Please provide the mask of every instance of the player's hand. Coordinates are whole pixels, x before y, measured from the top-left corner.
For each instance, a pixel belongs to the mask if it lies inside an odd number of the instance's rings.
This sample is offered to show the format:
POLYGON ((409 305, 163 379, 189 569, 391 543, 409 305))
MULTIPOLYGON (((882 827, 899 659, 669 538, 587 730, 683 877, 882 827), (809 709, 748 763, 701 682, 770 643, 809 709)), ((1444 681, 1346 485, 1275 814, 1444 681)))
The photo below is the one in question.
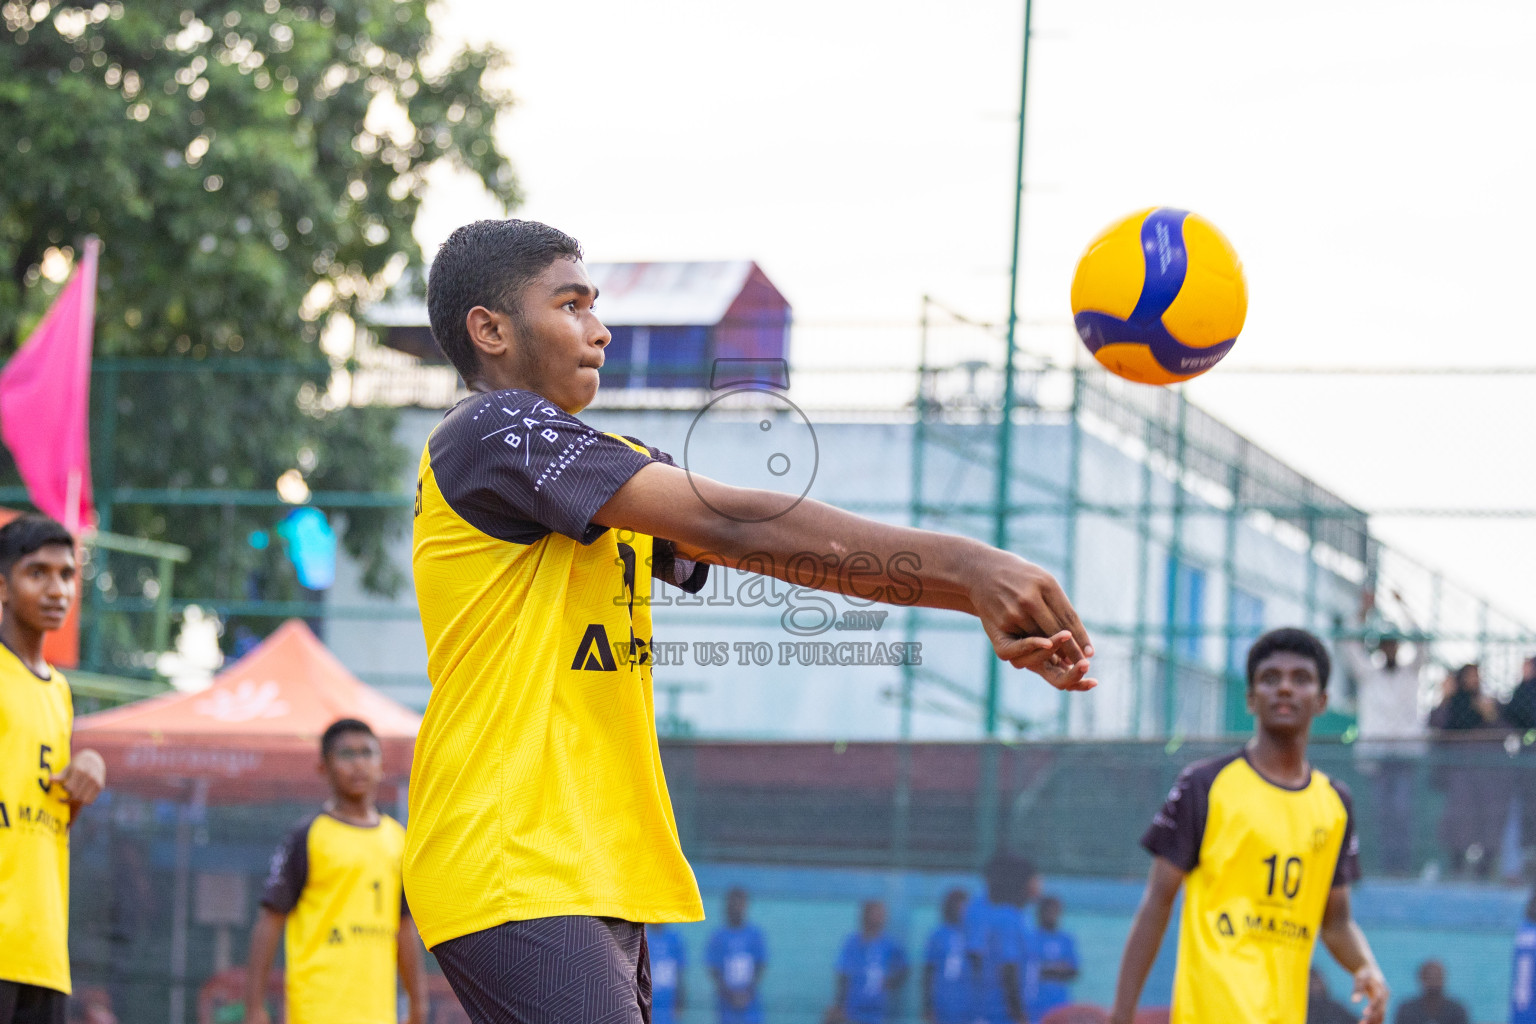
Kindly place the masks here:
POLYGON ((1374 965, 1367 965, 1354 972, 1354 988, 1351 1001, 1360 1003, 1363 999, 1366 1003, 1361 1019, 1361 1024, 1381 1024, 1385 1019, 1389 996, 1389 990, 1380 969, 1374 965))
POLYGON ((1048 572, 1014 555, 991 551, 994 560, 977 566, 977 578, 968 595, 998 657, 1016 667, 1034 671, 1057 689, 1088 690, 1097 684, 1086 676, 1093 649, 1086 630, 1060 586, 1048 572))
POLYGON ((403 1024, 427 1024, 427 1008, 424 999, 420 1005, 414 1001, 410 1003, 408 1014, 403 1024))
POLYGON ((106 786, 106 765, 100 754, 93 750, 82 750, 71 759, 64 769, 53 776, 51 782, 60 784, 68 796, 71 811, 77 811, 95 801, 106 786))
POLYGON ((244 1018, 244 1024, 271 1024, 270 1017, 265 1007, 266 1006, 254 1007, 247 1006, 244 1018))

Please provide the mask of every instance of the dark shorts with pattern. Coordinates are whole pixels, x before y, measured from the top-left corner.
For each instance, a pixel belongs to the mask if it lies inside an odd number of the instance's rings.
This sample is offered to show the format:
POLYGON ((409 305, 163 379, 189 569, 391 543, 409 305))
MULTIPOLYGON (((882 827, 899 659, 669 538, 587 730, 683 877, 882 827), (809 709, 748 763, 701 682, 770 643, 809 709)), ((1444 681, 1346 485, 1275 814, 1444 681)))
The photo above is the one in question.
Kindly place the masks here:
POLYGON ((644 925, 612 918, 565 916, 511 922, 437 944, 432 951, 465 1011, 475 1024, 650 1024, 652 981, 644 925))
POLYGON ((68 997, 63 992, 39 986, 0 980, 0 1024, 65 1024, 67 1017, 68 997))

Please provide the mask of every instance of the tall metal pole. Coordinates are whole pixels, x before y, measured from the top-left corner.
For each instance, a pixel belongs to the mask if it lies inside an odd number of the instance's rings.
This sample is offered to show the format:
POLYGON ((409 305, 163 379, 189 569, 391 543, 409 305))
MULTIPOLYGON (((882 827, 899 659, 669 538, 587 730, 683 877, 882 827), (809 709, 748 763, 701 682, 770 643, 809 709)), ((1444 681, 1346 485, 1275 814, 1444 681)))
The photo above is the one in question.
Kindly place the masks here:
MULTIPOLYGON (((1011 416, 1015 399, 1014 376, 1015 367, 1020 242, 1024 188, 1024 167, 1027 89, 1032 8, 1032 0, 1025 0, 1016 163, 1015 197, 1010 268, 1010 291, 1003 378, 1002 406, 999 429, 994 515, 994 546, 1007 549, 1009 537, 1008 509, 1010 492, 1011 450, 1011 416)), ((985 709, 985 731, 989 738, 996 737, 999 705, 1000 663, 995 657, 989 657, 985 709)))
MULTIPOLYGON (((1031 32, 1032 0, 1025 0, 1020 84, 1014 213, 1010 270, 1010 290, 1000 418, 994 514, 994 546, 1004 549, 1008 548, 1011 456, 1011 432, 1014 391, 1020 239, 1024 185, 1024 155, 1029 48, 1031 32)), ((984 713, 985 743, 982 748, 978 802, 977 863, 983 865, 996 848, 1000 790, 999 779, 1000 758, 996 742, 1000 692, 1000 661, 988 652, 984 713)))

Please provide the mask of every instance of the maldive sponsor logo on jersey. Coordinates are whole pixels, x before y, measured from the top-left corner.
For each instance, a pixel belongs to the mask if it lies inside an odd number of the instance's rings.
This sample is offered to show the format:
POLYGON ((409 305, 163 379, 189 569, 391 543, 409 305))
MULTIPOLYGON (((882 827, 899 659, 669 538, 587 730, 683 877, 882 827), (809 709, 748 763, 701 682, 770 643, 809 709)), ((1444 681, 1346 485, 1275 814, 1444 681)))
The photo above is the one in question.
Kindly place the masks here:
POLYGON ((601 623, 593 623, 588 626, 579 643, 570 668, 574 671, 618 671, 612 651, 612 647, 605 629, 601 623))
POLYGON ((626 641, 611 642, 602 623, 593 623, 587 627, 577 647, 576 653, 570 667, 574 671, 617 671, 617 665, 620 661, 631 666, 650 663, 650 645, 648 641, 632 636, 626 641))
POLYGON ((360 940, 385 940, 394 938, 396 930, 384 925, 372 924, 354 924, 349 927, 348 935, 353 939, 360 940))
POLYGON ((1256 913, 1243 915, 1243 927, 1246 936, 1260 941, 1273 942, 1291 942, 1310 943, 1313 939, 1312 928, 1301 922, 1272 914, 1256 913))
POLYGON ((8 829, 19 828, 31 831, 43 831, 55 836, 62 836, 67 828, 67 822, 57 814, 44 807, 21 803, 7 804, 0 800, 0 829, 8 829))

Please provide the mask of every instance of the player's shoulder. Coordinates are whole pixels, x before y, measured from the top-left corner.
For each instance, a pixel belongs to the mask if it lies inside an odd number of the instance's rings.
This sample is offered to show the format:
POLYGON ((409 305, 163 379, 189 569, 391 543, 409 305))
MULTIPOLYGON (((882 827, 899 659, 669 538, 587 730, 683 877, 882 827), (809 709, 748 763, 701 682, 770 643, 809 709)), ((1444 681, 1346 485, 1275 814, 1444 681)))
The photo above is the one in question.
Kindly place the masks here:
POLYGON ((1329 775, 1320 769, 1314 768, 1313 771, 1315 784, 1322 786, 1336 794, 1348 812, 1353 812, 1353 799, 1351 790, 1345 782, 1329 775))
POLYGON ((1217 778, 1243 760, 1243 750, 1238 749, 1192 762, 1183 769, 1178 777, 1177 788, 1183 790, 1196 789, 1208 792, 1217 778))
POLYGON ((504 389, 470 395, 448 410, 429 437, 428 450, 434 453, 451 446, 473 440, 477 441, 498 432, 510 418, 527 417, 538 419, 553 417, 574 419, 537 393, 522 389, 504 389))
POLYGON ((279 842, 271 863, 271 873, 274 877, 283 872, 307 865, 309 839, 310 833, 316 821, 323 816, 322 812, 317 811, 305 814, 294 820, 279 842))
POLYGON ((293 821, 286 836, 290 840, 306 838, 313 829, 317 822, 327 817, 323 810, 315 810, 301 815, 293 821))

